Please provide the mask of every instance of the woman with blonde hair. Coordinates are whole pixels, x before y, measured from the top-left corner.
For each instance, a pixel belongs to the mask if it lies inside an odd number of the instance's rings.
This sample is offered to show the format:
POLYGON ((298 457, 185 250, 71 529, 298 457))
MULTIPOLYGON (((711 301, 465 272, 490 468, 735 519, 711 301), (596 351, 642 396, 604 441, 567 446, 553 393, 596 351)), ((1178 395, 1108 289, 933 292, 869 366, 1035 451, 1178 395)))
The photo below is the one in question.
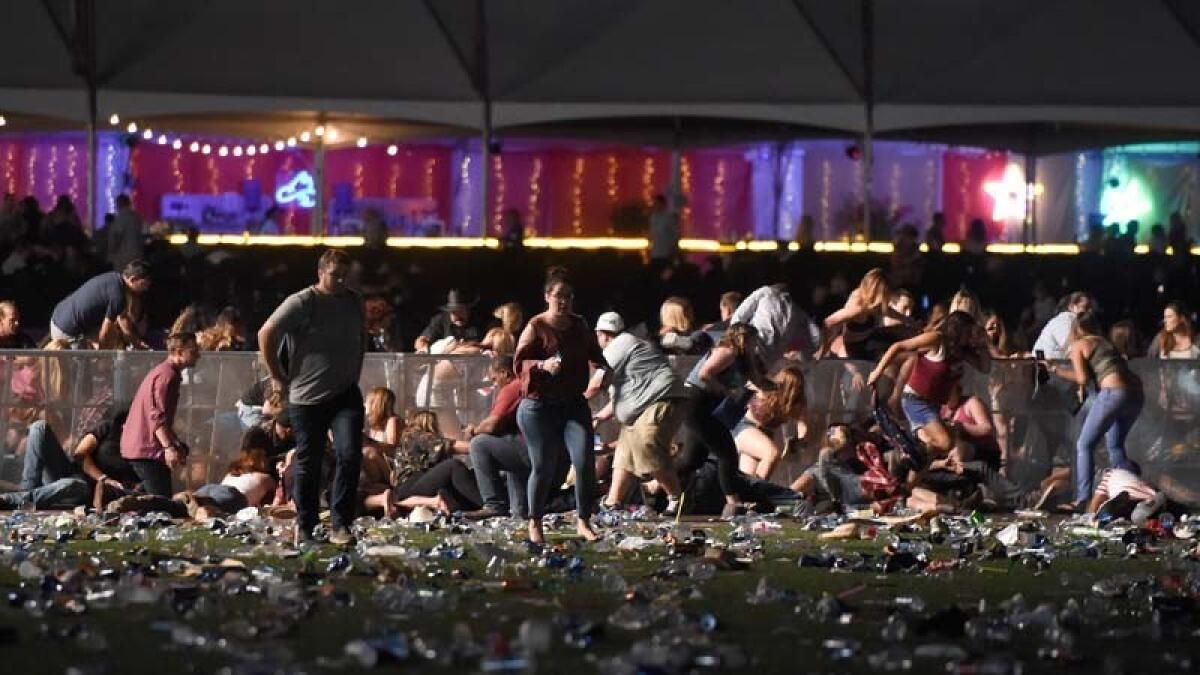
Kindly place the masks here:
POLYGON ((889 316, 906 324, 909 318, 892 311, 888 303, 893 293, 882 268, 873 268, 866 273, 856 289, 852 291, 843 308, 829 315, 824 321, 825 335, 825 346, 820 352, 824 354, 830 351, 829 347, 840 328, 842 347, 842 353, 837 355, 847 358, 873 361, 879 358, 880 354, 890 343, 876 332, 883 327, 883 317, 889 316))
POLYGON ((481 342, 481 347, 498 355, 510 355, 515 351, 516 341, 520 333, 524 318, 522 308, 518 303, 512 302, 498 306, 493 313, 494 317, 500 321, 501 325, 490 329, 481 342))
POLYGON ((482 502, 473 474, 455 455, 468 453, 469 444, 444 437, 439 430, 437 414, 428 410, 421 410, 413 413, 400 437, 400 442, 390 460, 390 475, 386 485, 375 484, 367 490, 359 489, 368 510, 380 510, 388 517, 395 517, 401 508, 410 509, 422 506, 446 513, 480 509, 482 502))
POLYGON ((972 292, 964 287, 962 287, 955 294, 950 301, 949 312, 961 311, 966 313, 972 317, 980 326, 984 325, 984 313, 978 297, 972 292))
POLYGON ((200 349, 208 351, 242 351, 246 348, 245 326, 240 313, 237 309, 231 306, 227 306, 219 312, 214 323, 198 333, 197 339, 200 349))
POLYGON ((672 296, 664 300, 660 308, 660 326, 658 335, 660 345, 664 351, 673 354, 685 354, 691 352, 692 344, 689 338, 694 328, 694 312, 689 300, 679 296, 672 296))
POLYGON ((365 416, 365 423, 364 436, 377 444, 384 446, 389 450, 399 445, 401 432, 403 425, 401 418, 395 412, 396 395, 389 389, 384 387, 379 387, 372 389, 364 401, 365 416))
POLYGON ((776 439, 779 430, 785 423, 802 421, 806 407, 805 382, 803 373, 798 366, 787 366, 772 377, 777 387, 774 391, 756 393, 749 403, 747 411, 733 431, 739 455, 739 470, 743 473, 768 481, 778 461, 784 454, 776 439))

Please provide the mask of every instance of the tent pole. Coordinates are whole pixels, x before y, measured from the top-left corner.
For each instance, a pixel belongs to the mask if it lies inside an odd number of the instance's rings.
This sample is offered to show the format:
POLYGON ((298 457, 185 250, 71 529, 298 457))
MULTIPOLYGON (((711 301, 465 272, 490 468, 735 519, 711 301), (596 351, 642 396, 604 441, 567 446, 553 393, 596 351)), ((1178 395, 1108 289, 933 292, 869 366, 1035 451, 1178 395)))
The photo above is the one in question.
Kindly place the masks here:
POLYGON ((323 137, 318 137, 314 154, 314 172, 313 181, 316 189, 314 215, 314 230, 317 235, 323 237, 329 233, 329 225, 326 217, 325 194, 325 181, 324 176, 325 170, 326 148, 323 137))
POLYGON ((874 117, 874 4, 874 0, 861 0, 862 24, 862 38, 864 77, 865 128, 863 144, 862 169, 863 214, 861 235, 864 240, 868 240, 871 232, 871 212, 872 192, 874 117))
POLYGON ((475 0, 476 16, 476 28, 475 59, 477 71, 475 78, 476 89, 482 100, 482 164, 481 168, 480 231, 481 242, 486 246, 489 210, 489 191, 491 164, 491 153, 493 141, 492 99, 490 89, 490 65, 487 32, 486 4, 484 0, 475 0))

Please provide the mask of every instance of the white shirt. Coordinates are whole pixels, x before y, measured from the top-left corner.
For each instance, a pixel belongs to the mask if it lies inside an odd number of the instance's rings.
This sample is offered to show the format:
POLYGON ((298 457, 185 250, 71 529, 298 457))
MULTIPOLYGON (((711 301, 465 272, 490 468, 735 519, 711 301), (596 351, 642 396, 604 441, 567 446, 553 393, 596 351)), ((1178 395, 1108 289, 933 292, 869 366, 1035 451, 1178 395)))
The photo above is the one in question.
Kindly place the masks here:
POLYGON ((1067 359, 1067 352, 1071 339, 1071 333, 1076 321, 1076 315, 1069 311, 1063 311, 1048 321, 1034 344, 1034 352, 1043 351, 1046 359, 1067 359))
POLYGON ((819 342, 820 331, 809 316, 794 303, 788 293, 771 286, 762 286, 746 297, 731 316, 730 323, 747 323, 754 326, 758 331, 764 358, 769 369, 789 350, 800 351, 807 359, 812 357, 819 342))

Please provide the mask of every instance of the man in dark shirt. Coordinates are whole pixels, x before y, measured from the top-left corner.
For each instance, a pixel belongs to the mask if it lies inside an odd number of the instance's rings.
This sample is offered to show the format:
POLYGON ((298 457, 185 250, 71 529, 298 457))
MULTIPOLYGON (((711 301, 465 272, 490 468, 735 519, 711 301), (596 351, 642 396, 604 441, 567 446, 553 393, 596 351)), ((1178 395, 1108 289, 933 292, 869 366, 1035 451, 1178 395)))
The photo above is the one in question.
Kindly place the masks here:
POLYGON ((455 288, 449 292, 447 304, 442 307, 442 311, 433 317, 429 324, 417 339, 414 346, 417 352, 427 353, 432 344, 446 337, 453 337, 460 342, 477 343, 482 339, 482 334, 478 326, 471 323, 470 315, 473 302, 467 302, 465 294, 455 288))
POLYGON ((58 303, 51 317, 50 334, 53 339, 69 341, 74 346, 81 346, 87 339, 94 338, 102 348, 130 345, 145 348, 141 329, 126 313, 126 308, 133 297, 143 295, 150 287, 149 267, 144 261, 136 260, 127 265, 121 273, 111 272, 101 274, 85 282, 81 287, 58 303))
POLYGON ((0 508, 19 508, 31 502, 35 508, 68 508, 86 504, 95 493, 97 483, 103 484, 104 497, 110 499, 121 495, 139 481, 132 468, 120 455, 120 436, 128 411, 128 404, 112 406, 98 423, 82 435, 71 457, 67 455, 55 433, 45 421, 38 421, 30 426, 26 443, 20 491, 0 494, 0 508))
POLYGON ((31 338, 20 330, 20 314, 16 304, 10 300, 0 301, 0 349, 29 349, 36 346, 31 338))

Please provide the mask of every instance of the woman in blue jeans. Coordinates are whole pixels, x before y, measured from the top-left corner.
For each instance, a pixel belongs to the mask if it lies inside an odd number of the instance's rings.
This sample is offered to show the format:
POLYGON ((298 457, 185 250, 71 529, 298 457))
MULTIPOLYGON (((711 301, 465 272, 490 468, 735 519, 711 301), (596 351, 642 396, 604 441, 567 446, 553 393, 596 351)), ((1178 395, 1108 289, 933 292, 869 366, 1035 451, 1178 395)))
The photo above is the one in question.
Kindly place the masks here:
POLYGON ((1091 311, 1078 315, 1072 333, 1072 340, 1069 350, 1070 366, 1049 365, 1050 371, 1076 384, 1081 394, 1089 382, 1094 382, 1099 390, 1087 414, 1076 445, 1075 500, 1065 508, 1081 513, 1092 494, 1094 469, 1092 449, 1101 437, 1105 437, 1111 469, 1125 469, 1140 475, 1140 467, 1128 457, 1124 442, 1141 412, 1144 401, 1142 382, 1129 368, 1125 359, 1113 345, 1103 337, 1099 323, 1091 311))
POLYGON ((555 267, 549 270, 544 290, 547 310, 531 319, 521 334, 514 356, 514 368, 522 380, 522 398, 517 411, 517 423, 528 447, 531 468, 528 483, 530 541, 543 544, 542 516, 561 461, 568 456, 576 472, 575 488, 578 533, 586 540, 593 542, 597 537, 589 522, 596 490, 596 480, 591 413, 584 396, 589 381, 589 363, 607 371, 608 367, 594 334, 584 319, 571 311, 574 290, 567 282, 564 268, 555 267))

